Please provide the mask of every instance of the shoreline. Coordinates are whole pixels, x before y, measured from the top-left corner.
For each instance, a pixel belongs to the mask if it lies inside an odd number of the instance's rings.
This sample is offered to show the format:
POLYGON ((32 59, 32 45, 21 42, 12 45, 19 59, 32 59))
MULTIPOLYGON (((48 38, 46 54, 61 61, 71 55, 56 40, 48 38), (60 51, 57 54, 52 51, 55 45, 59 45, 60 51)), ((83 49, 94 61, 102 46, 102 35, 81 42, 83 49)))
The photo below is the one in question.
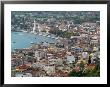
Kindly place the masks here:
MULTIPOLYGON (((24 33, 26 33, 34 35, 38 36, 37 35, 42 37, 49 38, 53 40, 55 40, 55 43, 57 39, 55 38, 59 38, 54 36, 54 38, 50 36, 52 35, 50 34, 45 33, 45 35, 42 33, 43 34, 39 35, 41 33, 36 33, 38 34, 34 33, 25 31, 10 31, 14 33, 14 32, 17 33, 15 32, 21 33, 19 32, 24 33)), ((31 46, 24 48, 19 48, 11 49, 11 52, 13 52, 17 49, 18 50, 27 49, 31 47, 32 45, 36 44, 36 43, 32 41, 30 42, 31 46)), ((14 41, 12 42, 11 40, 11 44, 16 44, 16 41, 14 41)), ((49 42, 47 41, 40 41, 39 44, 42 42, 49 42)), ((35 36, 35 41, 37 39, 35 36)), ((50 41, 50 43, 51 43, 51 42, 50 41)))

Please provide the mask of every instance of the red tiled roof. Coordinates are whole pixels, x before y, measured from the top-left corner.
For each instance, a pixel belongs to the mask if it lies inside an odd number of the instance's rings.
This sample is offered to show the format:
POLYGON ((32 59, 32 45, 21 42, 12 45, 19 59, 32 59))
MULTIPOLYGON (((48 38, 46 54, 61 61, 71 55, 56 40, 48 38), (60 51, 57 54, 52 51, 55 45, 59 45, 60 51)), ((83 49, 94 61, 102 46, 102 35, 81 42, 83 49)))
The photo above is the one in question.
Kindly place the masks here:
POLYGON ((24 64, 25 65, 21 65, 16 68, 20 69, 26 69, 30 67, 28 66, 24 64))

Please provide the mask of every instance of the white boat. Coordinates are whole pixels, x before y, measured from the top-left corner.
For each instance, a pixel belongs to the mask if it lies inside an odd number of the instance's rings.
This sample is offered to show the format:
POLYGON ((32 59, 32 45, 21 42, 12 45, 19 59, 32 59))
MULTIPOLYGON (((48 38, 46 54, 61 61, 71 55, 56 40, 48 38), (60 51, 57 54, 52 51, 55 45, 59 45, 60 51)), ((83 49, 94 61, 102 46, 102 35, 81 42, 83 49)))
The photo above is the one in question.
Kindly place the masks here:
POLYGON ((36 34, 36 32, 32 33, 35 34, 36 34))
POLYGON ((34 44, 34 42, 29 42, 32 44, 34 44))
POLYGON ((57 39, 59 39, 59 37, 54 38, 57 39))
POLYGON ((46 36, 46 34, 43 34, 43 36, 46 36))
POLYGON ((42 33, 39 33, 39 35, 42 35, 42 33))
POLYGON ((52 36, 52 39, 55 39, 55 36, 52 36))
POLYGON ((48 36, 48 34, 44 34, 47 36, 48 36))
POLYGON ((50 37, 50 35, 46 36, 49 37, 50 37))
POLYGON ((26 32, 28 31, 24 31, 22 32, 26 32))

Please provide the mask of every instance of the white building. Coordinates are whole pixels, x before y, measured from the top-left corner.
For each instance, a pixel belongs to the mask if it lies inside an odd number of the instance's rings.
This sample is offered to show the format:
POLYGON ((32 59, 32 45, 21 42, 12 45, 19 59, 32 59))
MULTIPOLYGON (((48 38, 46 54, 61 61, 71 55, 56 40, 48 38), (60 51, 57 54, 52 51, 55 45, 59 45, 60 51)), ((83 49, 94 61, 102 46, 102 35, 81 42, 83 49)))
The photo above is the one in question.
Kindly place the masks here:
POLYGON ((56 59, 56 65, 62 65, 63 64, 63 60, 61 58, 57 58, 59 59, 56 59))
POLYGON ((27 73, 23 74, 24 73, 17 73, 16 72, 15 77, 32 77, 32 74, 31 73, 27 73))
POLYGON ((67 63, 70 64, 74 62, 75 62, 75 57, 72 55, 68 55, 67 58, 67 63))
POLYGON ((44 41, 43 46, 48 47, 49 45, 49 43, 47 42, 45 42, 44 41))
POLYGON ((36 49, 35 54, 35 59, 36 57, 38 61, 41 59, 40 55, 40 51, 37 51, 36 49))
POLYGON ((37 26, 38 24, 38 32, 41 32, 43 29, 43 25, 42 25, 38 23, 37 26))
POLYGON ((32 32, 32 33, 36 33, 36 21, 34 19, 34 26, 32 32))
POLYGON ((44 69, 48 75, 51 75, 55 73, 55 66, 45 66, 44 69))
POLYGON ((39 63, 33 63, 32 66, 34 68, 43 68, 45 65, 38 62, 39 63))
POLYGON ((36 50, 35 53, 35 58, 39 61, 41 58, 45 58, 46 57, 46 53, 45 52, 36 50))
POLYGON ((82 54, 82 58, 85 59, 89 58, 89 54, 87 52, 83 52, 82 54))

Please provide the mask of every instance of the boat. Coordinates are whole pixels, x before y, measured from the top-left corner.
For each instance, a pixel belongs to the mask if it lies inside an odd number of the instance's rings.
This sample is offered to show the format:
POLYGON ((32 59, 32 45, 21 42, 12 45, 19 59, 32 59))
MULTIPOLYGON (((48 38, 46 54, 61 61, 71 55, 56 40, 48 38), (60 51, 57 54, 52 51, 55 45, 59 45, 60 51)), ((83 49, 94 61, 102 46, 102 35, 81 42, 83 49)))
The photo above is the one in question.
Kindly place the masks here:
POLYGON ((54 38, 57 39, 59 39, 59 37, 54 38))
POLYGON ((32 44, 34 44, 34 42, 29 42, 32 44))
POLYGON ((48 34, 45 34, 45 36, 48 36, 48 34))
POLYGON ((39 33, 39 35, 42 35, 42 33, 39 33))
POLYGON ((50 37, 50 35, 46 36, 49 37, 50 37))
POLYGON ((38 34, 38 32, 35 33, 38 34))
POLYGON ((44 33, 43 36, 46 36, 44 33))
POLYGON ((17 43, 15 41, 12 43, 17 43))
POLYGON ((53 37, 52 35, 52 39, 55 39, 54 35, 53 37))
POLYGON ((24 32, 28 32, 26 31, 21 31, 24 32))

